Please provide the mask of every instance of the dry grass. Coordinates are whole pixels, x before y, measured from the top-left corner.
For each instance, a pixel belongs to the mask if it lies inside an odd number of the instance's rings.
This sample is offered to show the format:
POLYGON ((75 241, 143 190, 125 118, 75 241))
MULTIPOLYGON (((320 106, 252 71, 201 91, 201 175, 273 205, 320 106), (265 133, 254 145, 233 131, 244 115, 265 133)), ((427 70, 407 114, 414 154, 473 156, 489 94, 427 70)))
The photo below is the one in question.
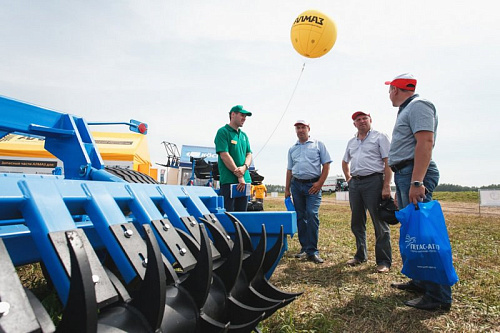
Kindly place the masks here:
MULTIPOLYGON (((356 267, 348 267, 345 263, 355 252, 354 237, 350 230, 350 210, 347 204, 337 204, 332 200, 325 200, 320 209, 320 252, 326 263, 318 265, 293 258, 293 254, 299 251, 297 238, 289 240, 289 250, 282 259, 271 279, 274 284, 287 291, 305 291, 301 297, 262 323, 262 332, 441 332, 445 331, 462 332, 500 332, 500 259, 499 255, 500 239, 500 217, 450 213, 445 213, 449 233, 452 244, 455 268, 460 280, 452 289, 454 301, 451 312, 427 312, 406 307, 403 302, 416 296, 390 287, 391 282, 408 280, 401 273, 401 259, 398 248, 399 229, 396 225, 392 227, 393 266, 389 274, 376 274, 374 256, 374 233, 372 227, 368 227, 367 239, 369 250, 369 262, 356 267)), ((266 198, 265 210, 284 210, 283 198, 266 198)))
MULTIPOLYGON (((401 273, 401 260, 398 249, 399 229, 396 225, 392 227, 393 266, 389 274, 376 274, 374 256, 374 233, 372 227, 368 227, 367 239, 369 250, 369 262, 353 268, 344 264, 355 252, 354 237, 350 230, 350 210, 347 202, 335 202, 335 196, 325 196, 320 211, 321 226, 319 248, 326 263, 319 265, 292 258, 299 248, 297 238, 289 239, 289 250, 282 259, 271 279, 273 284, 284 290, 305 293, 296 300, 259 325, 263 333, 278 332, 394 332, 416 333, 429 332, 500 332, 500 249, 500 208, 492 209, 489 214, 478 215, 477 210, 470 214, 472 203, 442 202, 453 248, 454 262, 460 281, 452 288, 454 303, 449 313, 435 313, 416 310, 404 306, 403 301, 416 297, 412 294, 390 288, 390 282, 407 280, 401 273)), ((55 322, 59 321, 61 308, 56 296, 47 286, 38 264, 17 268, 23 284, 33 290, 42 300, 55 322)), ((283 197, 265 199, 265 210, 285 210, 283 197)))

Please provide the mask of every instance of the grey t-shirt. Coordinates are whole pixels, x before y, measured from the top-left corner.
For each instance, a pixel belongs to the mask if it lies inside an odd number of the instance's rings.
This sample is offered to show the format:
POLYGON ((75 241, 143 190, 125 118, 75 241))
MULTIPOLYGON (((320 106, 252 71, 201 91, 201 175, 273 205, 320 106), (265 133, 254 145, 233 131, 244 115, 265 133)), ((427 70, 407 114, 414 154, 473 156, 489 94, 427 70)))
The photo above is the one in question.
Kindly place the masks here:
POLYGON ((405 107, 399 111, 392 135, 392 139, 389 154, 389 165, 395 165, 403 161, 413 159, 415 150, 416 141, 414 134, 420 131, 429 131, 434 133, 434 142, 435 144, 437 134, 438 118, 435 106, 430 101, 420 98, 417 94, 414 99, 405 107))

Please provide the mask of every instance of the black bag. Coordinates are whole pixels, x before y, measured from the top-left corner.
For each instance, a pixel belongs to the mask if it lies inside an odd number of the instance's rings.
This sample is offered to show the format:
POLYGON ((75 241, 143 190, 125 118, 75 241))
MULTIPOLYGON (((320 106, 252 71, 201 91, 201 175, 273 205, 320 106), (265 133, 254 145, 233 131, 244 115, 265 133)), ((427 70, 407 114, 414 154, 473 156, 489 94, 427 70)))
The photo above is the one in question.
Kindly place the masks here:
POLYGON ((249 201, 247 204, 247 211, 263 211, 263 204, 261 202, 255 201, 249 201))
POLYGON ((395 225, 399 223, 395 213, 398 209, 392 197, 388 197, 387 199, 382 199, 379 205, 378 209, 378 213, 380 220, 385 222, 391 225, 395 225))

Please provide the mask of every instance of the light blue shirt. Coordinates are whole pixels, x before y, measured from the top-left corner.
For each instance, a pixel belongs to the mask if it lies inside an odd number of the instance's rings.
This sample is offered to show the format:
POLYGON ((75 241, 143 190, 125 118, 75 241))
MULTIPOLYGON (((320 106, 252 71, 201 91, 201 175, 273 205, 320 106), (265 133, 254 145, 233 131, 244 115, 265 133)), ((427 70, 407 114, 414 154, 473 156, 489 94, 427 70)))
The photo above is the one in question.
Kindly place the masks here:
POLYGON ((370 130, 367 135, 363 140, 359 139, 357 134, 349 140, 347 146, 343 159, 346 163, 350 163, 350 171, 351 175, 360 176, 366 176, 375 173, 383 173, 385 166, 383 159, 388 157, 390 145, 390 141, 388 135, 375 130, 370 130))
POLYGON ((288 162, 287 169, 292 171, 293 177, 300 179, 312 179, 320 176, 322 171, 321 166, 324 164, 331 163, 332 161, 328 152, 323 142, 309 138, 305 143, 301 143, 299 140, 288 150, 288 162))

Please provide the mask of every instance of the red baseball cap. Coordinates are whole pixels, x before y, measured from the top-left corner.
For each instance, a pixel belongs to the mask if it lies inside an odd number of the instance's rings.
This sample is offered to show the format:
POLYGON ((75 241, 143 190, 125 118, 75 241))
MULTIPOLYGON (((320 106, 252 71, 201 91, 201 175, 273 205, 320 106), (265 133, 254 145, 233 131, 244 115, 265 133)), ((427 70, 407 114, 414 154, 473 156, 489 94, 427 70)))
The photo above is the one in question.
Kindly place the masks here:
POLYGON ((357 111, 353 113, 352 116, 352 120, 355 120, 358 116, 362 115, 366 115, 370 117, 371 117, 369 113, 365 113, 361 111, 357 111))
POLYGON ((385 84, 394 86, 398 88, 406 90, 415 91, 416 86, 417 82, 416 78, 411 74, 410 73, 406 73, 400 75, 396 77, 391 81, 386 81, 385 84))

